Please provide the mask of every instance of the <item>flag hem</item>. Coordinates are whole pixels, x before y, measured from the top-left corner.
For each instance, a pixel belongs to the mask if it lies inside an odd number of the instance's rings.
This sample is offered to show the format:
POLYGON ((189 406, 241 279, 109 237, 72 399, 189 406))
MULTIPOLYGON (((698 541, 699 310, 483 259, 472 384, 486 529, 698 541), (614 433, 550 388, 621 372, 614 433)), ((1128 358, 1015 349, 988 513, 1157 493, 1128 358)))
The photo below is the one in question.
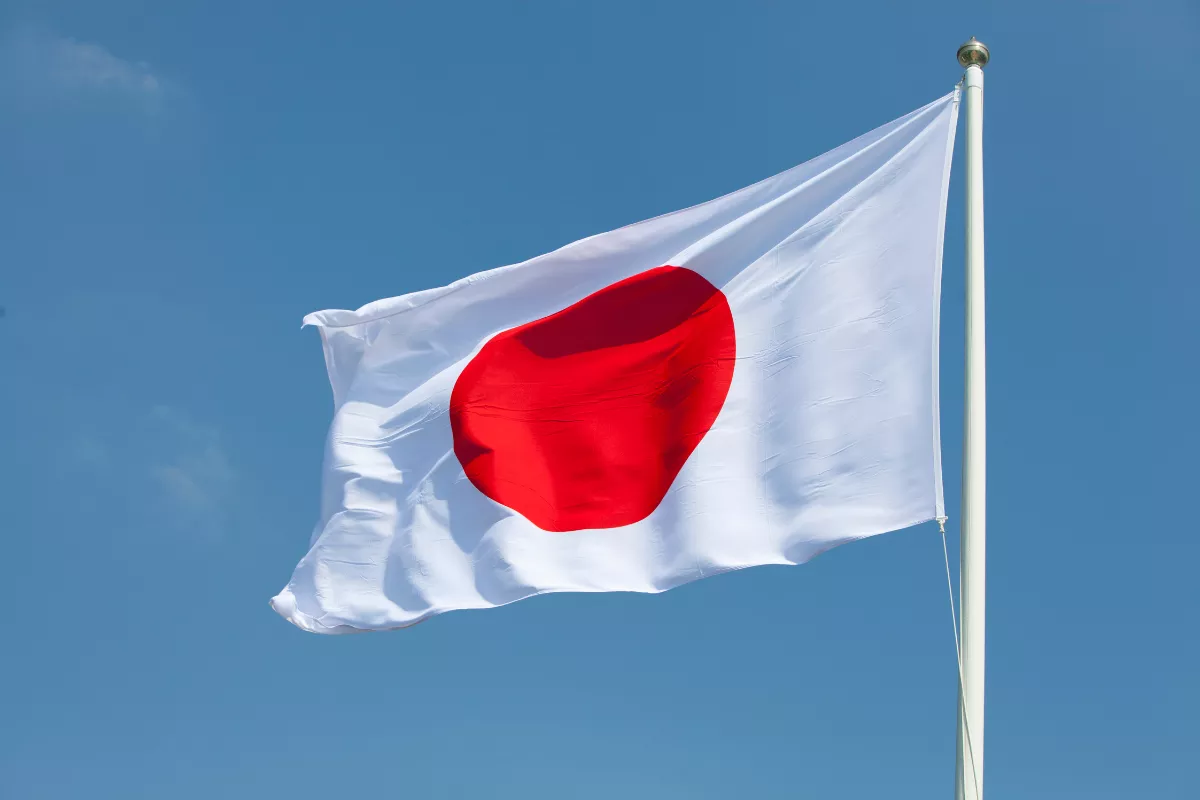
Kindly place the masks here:
MULTIPOLYGON (((646 219, 633 222, 565 244, 549 252, 524 261, 491 268, 461 278, 445 286, 421 290, 369 303, 356 309, 325 309, 307 313, 302 320, 302 327, 312 326, 320 328, 343 329, 376 322, 403 314, 459 291, 470 284, 516 268, 535 260, 556 255, 567 249, 597 238, 650 222, 674 216, 747 190, 751 190, 778 178, 787 172, 766 177, 748 186, 733 190, 685 208, 662 213, 646 219), (395 303, 395 308, 370 314, 365 312, 368 307, 387 302, 395 303), (361 317, 347 321, 333 321, 334 316, 361 317)), ((825 156, 845 148, 852 148, 855 144, 897 120, 881 124, 816 158, 825 156)), ((923 112, 945 101, 948 95, 943 95, 899 119, 916 118, 923 112)), ((956 112, 961 90, 956 86, 952 93, 956 112)), ((797 169, 811 163, 812 158, 790 169, 797 169)))
POLYGON ((269 601, 271 608, 284 619, 303 631, 324 635, 346 635, 407 629, 438 616, 457 611, 484 610, 503 607, 537 596, 552 594, 600 594, 615 593, 657 595, 706 578, 763 566, 801 566, 833 549, 868 538, 909 529, 933 520, 932 516, 925 516, 899 526, 841 538, 827 543, 798 560, 787 559, 732 566, 716 567, 665 586, 645 590, 629 589, 617 590, 600 588, 590 589, 548 587, 497 604, 437 609, 430 609, 422 615, 402 624, 385 627, 359 627, 347 624, 327 625, 297 608, 290 583, 275 597, 269 601))

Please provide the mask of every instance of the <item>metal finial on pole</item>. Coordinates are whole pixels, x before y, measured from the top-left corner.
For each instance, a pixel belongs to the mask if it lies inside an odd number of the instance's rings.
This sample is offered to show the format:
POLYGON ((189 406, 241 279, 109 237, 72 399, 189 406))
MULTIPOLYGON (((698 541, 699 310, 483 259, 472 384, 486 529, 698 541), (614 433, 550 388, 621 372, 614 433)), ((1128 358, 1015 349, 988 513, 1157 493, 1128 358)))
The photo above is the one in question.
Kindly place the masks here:
POLYGON ((985 67, 990 58, 990 52, 986 45, 979 41, 975 37, 971 37, 967 42, 960 46, 957 52, 957 59, 961 66, 965 68, 973 66, 985 67))
POLYGON ((983 181, 983 67, 991 58, 987 47, 973 37, 957 51, 958 62, 967 70, 964 77, 966 130, 965 142, 966 340, 960 582, 960 680, 956 770, 956 800, 983 800, 986 564, 986 396, 983 181))

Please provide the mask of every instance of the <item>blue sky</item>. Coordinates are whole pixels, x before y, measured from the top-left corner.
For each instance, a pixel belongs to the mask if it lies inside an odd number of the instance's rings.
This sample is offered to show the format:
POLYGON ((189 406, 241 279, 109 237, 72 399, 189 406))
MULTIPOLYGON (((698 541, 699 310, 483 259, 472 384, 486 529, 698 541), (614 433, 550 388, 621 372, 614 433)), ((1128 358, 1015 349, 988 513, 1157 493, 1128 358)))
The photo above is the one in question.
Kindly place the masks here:
MULTIPOLYGON (((405 632, 338 638, 303 635, 267 608, 302 553, 316 515, 321 452, 331 404, 316 333, 298 328, 303 313, 413 291, 538 254, 583 236, 708 199, 794 165, 943 94, 960 78, 953 51, 971 33, 991 45, 986 112, 990 415, 988 792, 995 798, 1184 798, 1194 792, 1198 665, 1195 496, 1198 164, 1197 7, 1185 0, 1115 3, 477 3, 7 2, 0 14, 0 500, 5 643, 0 661, 0 796, 7 798, 725 798, 950 797, 954 746, 955 672, 940 541, 932 524, 840 548, 803 567, 747 569, 658 595, 545 596, 487 612, 453 613, 405 632)), ((948 222, 943 333, 943 425, 949 514, 957 520, 962 370, 961 162, 956 162, 948 222)))

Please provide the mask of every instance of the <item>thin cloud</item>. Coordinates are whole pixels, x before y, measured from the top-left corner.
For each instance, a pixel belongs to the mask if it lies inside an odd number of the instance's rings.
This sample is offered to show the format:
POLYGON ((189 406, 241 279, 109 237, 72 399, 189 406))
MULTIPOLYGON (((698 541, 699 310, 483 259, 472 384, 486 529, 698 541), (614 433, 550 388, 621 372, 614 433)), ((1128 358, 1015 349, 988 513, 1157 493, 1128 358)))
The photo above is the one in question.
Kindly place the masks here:
POLYGON ((151 411, 149 420, 156 446, 150 474, 166 500, 181 511, 193 514, 211 515, 223 512, 232 494, 236 475, 216 428, 198 423, 181 410, 159 405, 151 411))
POLYGON ((152 114, 161 111, 170 87, 147 62, 123 59, 100 44, 85 42, 38 28, 22 27, 10 32, 0 40, 0 84, 8 94, 28 103, 47 105, 108 103, 152 114))
POLYGON ((68 444, 66 454, 77 475, 86 475, 91 486, 138 516, 147 515, 160 529, 216 535, 227 525, 237 498, 238 473, 220 430, 214 426, 200 421, 184 410, 170 406, 156 406, 143 414, 118 424, 119 433, 100 434, 95 431, 81 432, 68 444))

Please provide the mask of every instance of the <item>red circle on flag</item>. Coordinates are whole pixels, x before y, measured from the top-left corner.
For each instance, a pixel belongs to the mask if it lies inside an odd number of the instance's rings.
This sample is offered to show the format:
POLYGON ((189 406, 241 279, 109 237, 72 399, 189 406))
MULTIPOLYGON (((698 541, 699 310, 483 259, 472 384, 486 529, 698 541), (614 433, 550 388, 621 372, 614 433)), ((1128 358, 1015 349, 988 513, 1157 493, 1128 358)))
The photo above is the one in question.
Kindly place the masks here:
POLYGON ((724 294, 695 271, 665 265, 633 276, 599 290, 559 312, 493 336, 467 365, 455 381, 449 409, 455 453, 472 484, 491 499, 519 513, 543 530, 556 531, 619 527, 644 519, 658 506, 685 462, 712 426, 726 398, 732 380, 736 350, 733 317, 724 294))

